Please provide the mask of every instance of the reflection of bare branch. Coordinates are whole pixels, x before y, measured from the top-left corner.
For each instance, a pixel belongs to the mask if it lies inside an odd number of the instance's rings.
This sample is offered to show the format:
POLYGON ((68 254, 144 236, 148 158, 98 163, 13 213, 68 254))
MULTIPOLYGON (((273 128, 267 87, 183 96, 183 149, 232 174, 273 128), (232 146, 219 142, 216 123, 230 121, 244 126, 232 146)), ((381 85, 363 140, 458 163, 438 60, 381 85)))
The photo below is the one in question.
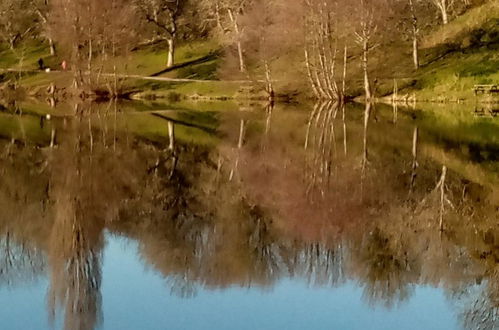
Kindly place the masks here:
POLYGON ((424 207, 427 203, 429 197, 433 196, 438 193, 439 199, 439 223, 440 231, 444 231, 444 221, 445 205, 447 205, 454 209, 452 202, 448 198, 446 194, 446 187, 447 167, 444 165, 442 168, 442 172, 439 180, 436 186, 432 192, 426 197, 421 201, 419 208, 424 207))
POLYGON ((417 149, 418 141, 418 128, 417 125, 414 129, 413 135, 412 156, 412 160, 411 175, 410 184, 409 195, 411 195, 414 189, 416 179, 417 175, 417 169, 419 166, 417 159, 418 153, 417 155, 418 147, 417 149))
POLYGON ((24 243, 18 243, 8 230, 5 235, 0 237, 0 286, 4 285, 11 286, 20 282, 30 281, 33 280, 44 272, 45 268, 45 261, 41 252, 37 249, 24 243))

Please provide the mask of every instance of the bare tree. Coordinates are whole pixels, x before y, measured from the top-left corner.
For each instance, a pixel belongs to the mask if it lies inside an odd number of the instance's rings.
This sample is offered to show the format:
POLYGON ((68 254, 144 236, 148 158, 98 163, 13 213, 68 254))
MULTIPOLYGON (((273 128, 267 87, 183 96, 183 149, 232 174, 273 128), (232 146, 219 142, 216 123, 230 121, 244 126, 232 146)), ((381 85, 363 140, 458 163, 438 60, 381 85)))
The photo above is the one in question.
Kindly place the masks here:
POLYGON ((238 66, 240 72, 246 72, 247 67, 243 45, 245 30, 241 22, 243 16, 246 12, 246 10, 252 6, 253 2, 252 0, 204 0, 201 5, 214 14, 210 19, 216 22, 216 25, 223 39, 227 38, 230 43, 235 45, 237 50, 238 66))
POLYGON ((31 5, 31 0, 4 0, 0 2, 0 36, 9 46, 13 52, 17 44, 35 30, 36 15, 31 5))
POLYGON ((450 8, 454 5, 455 1, 456 0, 430 0, 431 3, 437 7, 437 8, 440 12, 442 20, 444 25, 449 23, 449 12, 450 8))
MULTIPOLYGON (((60 46, 62 55, 70 62, 70 67, 74 74, 74 85, 77 89, 90 87, 91 91, 95 90, 100 83, 99 79, 105 63, 119 55, 126 52, 134 35, 129 29, 134 17, 133 9, 131 5, 131 0, 112 0, 108 1, 92 0, 52 0, 49 18, 54 37, 60 46)), ((117 90, 116 75, 116 61, 112 60, 113 78, 114 84, 107 84, 111 94, 116 94, 117 90)))
POLYGON ((362 47, 362 56, 361 61, 363 73, 365 96, 367 101, 373 98, 369 74, 369 54, 372 49, 378 46, 377 44, 373 43, 373 38, 376 33, 378 28, 375 21, 375 16, 374 7, 366 0, 360 0, 360 12, 359 29, 355 33, 357 43, 362 47))
MULTIPOLYGON (((335 1, 319 1, 311 0, 307 2, 307 17, 305 21, 305 42, 304 46, 305 58, 305 64, 309 81, 317 98, 337 100, 341 99, 345 89, 339 87, 337 72, 338 68, 337 62, 339 54, 339 30, 337 22, 340 15, 338 11, 338 3, 335 1)), ((343 65, 343 80, 346 75, 346 54, 343 65)), ((347 48, 345 44, 345 53, 347 48)))
POLYGON ((417 13, 415 3, 416 0, 408 0, 409 2, 410 11, 411 15, 411 27, 412 27, 411 31, 413 50, 413 60, 414 68, 417 69, 419 68, 419 32, 420 32, 417 13))
POLYGON ((175 53, 177 36, 179 28, 179 20, 187 1, 183 0, 136 0, 135 3, 137 7, 147 21, 159 29, 165 36, 168 43, 168 51, 167 66, 172 67, 175 63, 175 53))
POLYGON ((41 30, 46 39, 49 44, 50 53, 53 57, 56 53, 55 44, 51 35, 48 16, 50 12, 50 0, 34 0, 33 4, 36 12, 40 19, 41 30))

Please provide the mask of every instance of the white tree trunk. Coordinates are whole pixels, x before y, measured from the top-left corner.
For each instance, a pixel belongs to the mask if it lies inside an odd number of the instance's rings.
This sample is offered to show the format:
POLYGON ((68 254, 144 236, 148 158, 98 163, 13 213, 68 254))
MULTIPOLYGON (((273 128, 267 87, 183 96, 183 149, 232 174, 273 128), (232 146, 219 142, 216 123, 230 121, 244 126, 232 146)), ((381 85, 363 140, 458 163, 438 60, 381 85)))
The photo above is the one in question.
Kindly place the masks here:
POLYGON ((442 1, 442 4, 440 8, 443 22, 444 26, 446 24, 448 24, 448 14, 447 10, 446 1, 444 1, 446 0, 442 1))
POLYGON ((237 44, 238 53, 239 61, 240 72, 245 72, 246 69, 245 66, 243 51, 242 45, 241 41, 238 41, 237 44))
POLYGON ((168 54, 167 67, 172 67, 175 63, 175 36, 168 38, 168 54))
POLYGON ((55 44, 52 38, 48 38, 49 45, 50 49, 50 54, 51 56, 55 56, 56 55, 56 51, 55 44))
POLYGON ((244 58, 244 54, 241 39, 241 33, 237 19, 231 9, 228 10, 229 17, 231 21, 233 24, 234 31, 237 41, 237 43, 236 41, 238 53, 239 61, 240 72, 245 72, 246 68, 244 58))
POLYGON ((363 57, 362 61, 364 77, 364 86, 366 98, 366 102, 372 99, 371 86, 369 79, 368 70, 368 58, 369 46, 367 40, 365 40, 363 46, 363 57))
POLYGON ((417 35, 414 35, 413 38, 413 61, 415 69, 418 69, 419 67, 419 49, 418 51, 419 45, 417 35))

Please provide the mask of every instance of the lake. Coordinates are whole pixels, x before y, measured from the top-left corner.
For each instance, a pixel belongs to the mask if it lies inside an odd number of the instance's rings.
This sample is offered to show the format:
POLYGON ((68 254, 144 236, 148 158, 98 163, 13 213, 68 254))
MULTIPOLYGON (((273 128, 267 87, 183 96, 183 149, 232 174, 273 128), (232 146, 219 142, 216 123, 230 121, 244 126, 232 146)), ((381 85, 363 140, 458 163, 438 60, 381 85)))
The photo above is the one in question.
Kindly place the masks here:
POLYGON ((499 329, 499 121, 494 112, 465 105, 403 105, 271 104, 223 102, 127 102, 60 104, 55 107, 32 101, 8 103, 0 113, 0 328, 6 329, 499 329))

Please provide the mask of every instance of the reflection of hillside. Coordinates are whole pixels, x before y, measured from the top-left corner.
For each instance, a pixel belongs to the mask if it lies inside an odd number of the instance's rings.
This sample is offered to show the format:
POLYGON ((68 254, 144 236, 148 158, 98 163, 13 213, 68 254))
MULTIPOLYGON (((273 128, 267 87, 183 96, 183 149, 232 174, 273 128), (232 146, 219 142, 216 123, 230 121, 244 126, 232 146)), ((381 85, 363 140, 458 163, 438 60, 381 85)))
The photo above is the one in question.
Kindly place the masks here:
MULTIPOLYGON (((452 205, 442 211, 436 185, 442 170, 441 165, 418 155, 416 167, 411 152, 414 126, 400 118, 395 126, 374 109, 365 111, 337 108, 330 104, 317 107, 317 117, 307 118, 308 114, 299 112, 287 113, 269 109, 261 114, 231 114, 223 118, 218 135, 227 137, 226 142, 218 145, 187 143, 182 139, 163 144, 117 130, 94 116, 79 116, 52 124, 57 128, 57 147, 36 149, 29 144, 2 142, 0 182, 0 207, 6 211, 0 216, 0 247, 7 260, 0 265, 0 281, 4 274, 26 274, 26 278, 42 273, 46 263, 50 277, 50 308, 64 310, 66 329, 93 329, 101 319, 101 265, 105 229, 138 241, 140 257, 149 265, 164 276, 173 293, 186 297, 194 296, 198 287, 223 288, 231 286, 270 286, 284 277, 302 278, 312 285, 336 286, 353 279, 363 287, 365 300, 370 303, 394 306, 410 297, 416 285, 442 286, 457 300, 455 293, 470 290, 480 281, 482 293, 467 298, 477 301, 473 308, 491 313, 499 306, 497 259, 497 205, 486 204, 490 192, 478 183, 470 182, 451 170, 447 174, 443 190, 452 205), (440 214, 446 222, 442 232, 439 224, 440 214)), ((164 124, 173 137, 179 130, 171 121, 164 124)), ((474 309, 463 310, 466 321, 474 309)))

